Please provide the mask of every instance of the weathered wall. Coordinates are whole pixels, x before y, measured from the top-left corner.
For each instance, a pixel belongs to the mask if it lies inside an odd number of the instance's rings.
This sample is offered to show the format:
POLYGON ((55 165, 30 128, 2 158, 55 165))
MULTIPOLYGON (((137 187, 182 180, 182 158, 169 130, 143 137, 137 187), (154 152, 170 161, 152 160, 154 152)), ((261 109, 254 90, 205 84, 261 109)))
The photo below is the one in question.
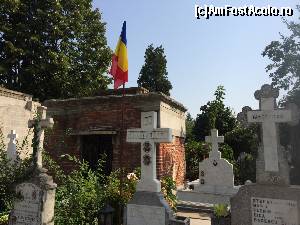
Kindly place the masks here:
MULTIPOLYGON (((4 142, 7 146, 8 140, 7 135, 12 131, 10 130, 15 130, 19 137, 17 140, 20 144, 27 136, 28 142, 29 140, 28 146, 29 148, 28 155, 31 151, 31 146, 32 134, 29 134, 28 124, 28 120, 33 119, 37 108, 40 104, 36 102, 32 101, 32 96, 2 88, 0 88, 0 126, 4 136, 4 142)), ((21 156, 26 153, 27 152, 22 152, 21 156)))
POLYGON ((185 137, 186 133, 185 120, 185 112, 168 104, 164 102, 161 102, 160 106, 159 117, 159 124, 161 128, 171 128, 173 132, 173 135, 179 137, 185 137))
POLYGON ((184 142, 184 138, 178 137, 174 137, 173 139, 173 143, 171 143, 159 144, 159 148, 157 155, 157 173, 159 179, 165 175, 169 175, 172 176, 175 181, 177 186, 183 185, 185 178, 186 171, 185 156, 184 142))

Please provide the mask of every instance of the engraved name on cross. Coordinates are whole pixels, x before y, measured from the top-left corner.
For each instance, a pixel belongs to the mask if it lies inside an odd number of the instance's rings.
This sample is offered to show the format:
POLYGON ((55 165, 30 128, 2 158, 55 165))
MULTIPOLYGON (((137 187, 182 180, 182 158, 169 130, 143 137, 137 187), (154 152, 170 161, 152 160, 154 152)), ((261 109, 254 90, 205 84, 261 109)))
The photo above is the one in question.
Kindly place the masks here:
POLYGON ((248 122, 257 123, 262 123, 262 137, 264 156, 265 167, 265 171, 274 172, 279 172, 278 157, 278 141, 279 139, 277 129, 277 123, 289 122, 293 120, 292 115, 292 111, 285 109, 277 109, 276 99, 279 95, 279 90, 271 87, 271 85, 266 84, 261 87, 261 90, 257 90, 254 95, 257 100, 259 100, 259 106, 260 110, 254 110, 247 113, 248 122))
POLYGON ((141 128, 135 129, 128 129, 127 134, 126 141, 129 142, 141 143, 141 179, 137 186, 137 191, 161 192, 161 183, 157 180, 156 171, 156 143, 168 143, 172 142, 172 130, 168 128, 157 128, 157 112, 152 111, 150 112, 141 112, 141 128))
POLYGON ((8 160, 9 159, 13 161, 17 159, 17 153, 16 144, 16 140, 18 137, 18 135, 17 135, 15 130, 11 130, 11 133, 7 136, 10 140, 8 144, 7 153, 8 160))
POLYGON ((212 129, 211 132, 211 136, 206 136, 205 138, 205 142, 213 144, 212 145, 212 150, 209 154, 209 157, 212 158, 212 157, 215 158, 220 159, 221 157, 221 152, 217 149, 219 148, 218 145, 219 143, 223 143, 224 141, 224 136, 218 136, 218 130, 216 129, 212 129))
MULTIPOLYGON (((38 124, 39 131, 37 135, 37 140, 38 144, 37 148, 36 159, 37 166, 38 168, 42 168, 42 155, 44 136, 44 129, 48 128, 52 128, 54 124, 53 118, 46 118, 46 111, 47 107, 41 106, 40 105, 37 109, 38 116, 39 114, 41 118, 38 124)), ((29 128, 33 128, 35 123, 36 123, 36 120, 29 120, 28 122, 28 126, 29 128)))

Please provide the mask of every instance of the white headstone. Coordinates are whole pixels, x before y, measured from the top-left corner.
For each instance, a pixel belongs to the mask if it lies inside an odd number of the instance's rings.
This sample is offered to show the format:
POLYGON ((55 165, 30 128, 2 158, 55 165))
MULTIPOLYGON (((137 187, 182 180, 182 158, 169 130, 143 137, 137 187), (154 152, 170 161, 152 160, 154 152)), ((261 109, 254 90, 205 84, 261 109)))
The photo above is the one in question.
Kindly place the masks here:
POLYGON ((41 225, 42 199, 42 192, 40 188, 36 185, 32 183, 22 183, 16 187, 16 190, 22 198, 21 199, 16 201, 14 205, 14 209, 11 216, 10 220, 10 224, 13 225, 24 225, 28 224, 33 225, 41 225))
POLYGON ((225 159, 221 158, 221 153, 219 150, 219 143, 224 143, 224 136, 218 136, 218 129, 211 129, 211 136, 206 136, 205 141, 212 144, 212 149, 210 153, 208 158, 199 163, 199 186, 194 188, 195 190, 202 191, 208 191, 214 193, 230 193, 234 192, 233 189, 234 184, 233 165, 225 159))
POLYGON ((150 112, 141 112, 141 128, 135 129, 127 129, 127 142, 141 143, 141 179, 137 186, 137 191, 161 192, 161 187, 160 183, 157 179, 156 170, 156 143, 163 143, 172 142, 172 130, 168 128, 157 128, 157 112, 152 111, 150 112))
POLYGON ((263 85, 261 89, 255 92, 255 99, 259 100, 260 110, 249 111, 247 115, 248 115, 248 122, 257 123, 262 123, 262 137, 263 147, 265 166, 265 171, 274 172, 279 172, 278 158, 278 154, 277 150, 279 145, 278 142, 279 139, 277 129, 277 124, 292 121, 292 110, 280 109, 277 108, 276 99, 279 95, 279 91, 277 89, 273 89, 270 85, 263 85))
POLYGON ((209 154, 209 158, 205 159, 199 163, 199 180, 193 181, 188 184, 194 186, 194 190, 178 190, 177 192, 178 200, 188 202, 209 203, 214 204, 226 203, 228 204, 230 200, 230 197, 234 195, 238 191, 238 187, 234 187, 234 182, 233 165, 223 158, 221 158, 221 152, 217 149, 219 148, 218 144, 224 142, 224 136, 218 136, 218 129, 211 129, 211 136, 206 136, 205 141, 212 144, 212 149, 209 154))
MULTIPOLYGON (((37 153, 37 159, 36 157, 37 162, 37 166, 38 168, 42 168, 42 153, 43 147, 44 133, 44 129, 48 128, 52 128, 54 124, 53 118, 46 118, 46 111, 47 107, 41 106, 39 106, 37 110, 38 110, 38 113, 41 117, 38 126, 40 130, 37 135, 38 146, 37 153)), ((29 128, 33 128, 34 124, 37 121, 35 120, 29 120, 28 125, 29 128)))
POLYGON ((13 160, 11 161, 15 161, 17 159, 17 155, 16 140, 18 137, 18 135, 17 135, 15 130, 11 130, 11 132, 7 137, 10 139, 8 145, 7 151, 7 155, 8 159, 13 160))

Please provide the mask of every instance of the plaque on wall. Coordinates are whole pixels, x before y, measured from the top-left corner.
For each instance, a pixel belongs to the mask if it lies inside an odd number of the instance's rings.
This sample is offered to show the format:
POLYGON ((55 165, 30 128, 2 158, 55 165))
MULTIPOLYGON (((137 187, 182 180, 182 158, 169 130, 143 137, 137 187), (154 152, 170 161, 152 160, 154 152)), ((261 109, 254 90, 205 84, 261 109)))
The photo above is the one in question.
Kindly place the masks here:
POLYGON ((252 197, 251 200, 252 225, 266 225, 275 224, 294 225, 298 225, 298 209, 297 202, 292 200, 288 200, 274 199, 266 198, 252 197))

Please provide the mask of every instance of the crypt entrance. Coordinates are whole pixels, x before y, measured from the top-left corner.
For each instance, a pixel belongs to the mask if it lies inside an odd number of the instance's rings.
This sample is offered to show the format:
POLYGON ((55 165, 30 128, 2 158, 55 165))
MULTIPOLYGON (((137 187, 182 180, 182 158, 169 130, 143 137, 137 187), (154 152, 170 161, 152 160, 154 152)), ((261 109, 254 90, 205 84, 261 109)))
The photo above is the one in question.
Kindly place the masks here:
POLYGON ((81 158, 89 163, 91 169, 95 170, 97 166, 98 160, 102 158, 104 154, 105 156, 105 162, 103 166, 104 173, 108 175, 110 174, 112 170, 113 154, 113 135, 107 134, 95 134, 91 135, 84 135, 80 136, 80 146, 81 158))

